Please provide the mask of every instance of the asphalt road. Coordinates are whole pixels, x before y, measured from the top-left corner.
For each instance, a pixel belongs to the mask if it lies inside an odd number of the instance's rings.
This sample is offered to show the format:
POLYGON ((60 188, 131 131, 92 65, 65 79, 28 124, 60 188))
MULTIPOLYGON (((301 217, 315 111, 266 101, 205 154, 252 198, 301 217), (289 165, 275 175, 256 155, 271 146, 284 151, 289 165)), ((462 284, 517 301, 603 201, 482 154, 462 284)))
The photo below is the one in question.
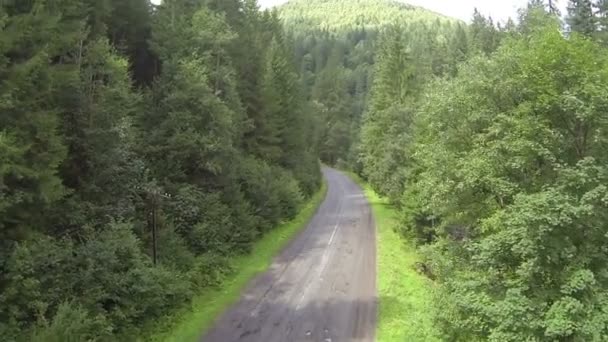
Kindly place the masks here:
POLYGON ((333 169, 324 168, 323 172, 328 184, 327 197, 305 230, 276 258, 268 271, 255 278, 244 292, 239 302, 218 319, 215 325, 201 340, 211 342, 250 341, 263 342, 317 341, 326 342, 353 341, 375 341, 375 333, 377 303, 376 296, 376 260, 375 227, 370 207, 361 189, 345 175, 333 169))

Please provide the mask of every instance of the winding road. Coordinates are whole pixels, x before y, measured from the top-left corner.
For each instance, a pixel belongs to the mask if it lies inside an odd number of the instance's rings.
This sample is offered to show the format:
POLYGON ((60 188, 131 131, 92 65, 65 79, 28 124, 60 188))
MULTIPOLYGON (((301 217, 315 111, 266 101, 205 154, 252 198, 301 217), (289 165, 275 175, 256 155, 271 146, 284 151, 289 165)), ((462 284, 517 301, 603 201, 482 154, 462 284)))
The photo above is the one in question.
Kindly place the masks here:
POLYGON ((274 261, 268 271, 258 276, 250 283, 239 301, 218 319, 215 325, 201 340, 207 342, 253 341, 264 342, 318 341, 325 342, 358 341, 375 341, 375 333, 377 303, 376 288, 376 259, 375 226, 370 207, 360 187, 339 171, 324 167, 323 172, 328 184, 327 197, 307 227, 274 261))

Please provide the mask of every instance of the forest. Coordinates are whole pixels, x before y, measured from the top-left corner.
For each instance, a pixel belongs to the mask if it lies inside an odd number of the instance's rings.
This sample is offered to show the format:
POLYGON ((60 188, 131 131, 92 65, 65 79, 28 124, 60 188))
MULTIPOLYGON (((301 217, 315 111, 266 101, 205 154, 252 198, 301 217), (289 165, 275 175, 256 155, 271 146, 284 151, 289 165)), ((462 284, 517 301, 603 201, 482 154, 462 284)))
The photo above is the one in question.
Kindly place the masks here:
POLYGON ((434 320, 444 341, 605 341, 608 335, 608 187, 608 100, 608 1, 569 0, 567 13, 559 13, 556 2, 534 0, 519 12, 519 17, 501 25, 475 11, 469 25, 445 18, 418 16, 419 20, 383 20, 381 1, 368 1, 366 12, 374 18, 369 26, 351 18, 365 18, 363 13, 350 12, 352 17, 340 14, 356 2, 332 1, 332 11, 307 1, 309 8, 339 14, 337 18, 320 20, 316 11, 307 19, 305 13, 286 6, 287 29, 302 33, 296 41, 296 54, 312 100, 329 115, 320 146, 321 159, 359 172, 381 195, 387 196, 400 213, 399 233, 416 243, 424 261, 421 270, 433 282, 434 320), (320 31, 311 28, 315 22, 325 25, 320 31))
POLYGON ((475 10, 469 23, 389 0, 293 0, 276 10, 261 11, 256 0, 165 0, 158 6, 146 0, 9 0, 0 2, 0 336, 7 341, 134 341, 145 333, 146 327, 187 306, 200 290, 218 286, 230 271, 230 258, 248 253, 256 241, 280 223, 294 217, 321 186, 321 163, 358 173, 399 211, 399 234, 414 243, 423 259, 422 272, 433 283, 434 321, 445 341, 607 341, 608 328, 608 0, 569 0, 567 13, 560 13, 556 1, 533 0, 512 20, 501 24, 475 10))
POLYGON ((318 157, 318 119, 301 94, 297 67, 292 56, 292 49, 276 13, 260 12, 255 1, 225 0, 168 0, 156 7, 147 0, 13 0, 0 4, 0 271, 0 335, 4 341, 59 341, 134 340, 143 327, 187 303, 200 289, 214 285, 230 270, 226 261, 231 255, 247 252, 254 241, 279 222, 294 216, 304 201, 318 190, 321 181, 318 157))

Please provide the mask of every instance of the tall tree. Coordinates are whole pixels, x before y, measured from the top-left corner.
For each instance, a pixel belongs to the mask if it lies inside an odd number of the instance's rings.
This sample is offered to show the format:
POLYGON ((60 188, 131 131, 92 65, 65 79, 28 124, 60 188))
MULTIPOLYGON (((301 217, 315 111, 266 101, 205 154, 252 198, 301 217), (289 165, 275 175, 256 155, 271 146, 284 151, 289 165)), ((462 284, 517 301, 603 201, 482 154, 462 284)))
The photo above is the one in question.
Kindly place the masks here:
POLYGON ((594 14, 593 3, 589 0, 569 0, 568 7, 567 22, 570 27, 571 32, 576 32, 583 35, 591 36, 597 31, 597 19, 594 14))
POLYGON ((476 8, 474 11, 472 22, 469 28, 472 45, 476 51, 482 52, 486 54, 490 54, 496 50, 500 43, 501 38, 500 33, 496 27, 491 17, 485 18, 476 8))
POLYGON ((235 35, 228 27, 222 15, 203 7, 193 8, 187 1, 173 1, 165 4, 159 10, 156 27, 153 33, 153 47, 163 61, 163 71, 152 92, 152 105, 147 112, 140 114, 139 123, 143 133, 141 146, 146 157, 156 169, 156 174, 171 183, 187 182, 203 186, 212 184, 228 165, 225 162, 233 147, 233 142, 240 126, 238 110, 241 106, 235 94, 233 74, 226 48, 235 35))
POLYGON ((404 171, 408 162, 407 149, 411 135, 410 128, 414 106, 421 88, 424 82, 424 55, 412 55, 407 33, 402 28, 395 27, 390 33, 386 33, 379 52, 369 109, 364 116, 361 132, 360 156, 363 166, 363 170, 370 182, 378 192, 389 197, 394 203, 398 203, 406 182, 404 171))
POLYGON ((549 12, 552 14, 559 16, 561 15, 559 8, 559 1, 557 0, 548 0, 548 4, 547 2, 549 12))
POLYGON ((598 31, 597 36, 599 41, 604 45, 608 44, 608 1, 604 0, 599 0, 596 5, 597 11, 596 13, 598 26, 597 27, 598 31))
POLYGON ((434 223, 421 221, 415 222, 436 233, 431 262, 445 295, 439 322, 454 340, 600 340, 606 333, 606 269, 600 249, 605 242, 606 220, 601 199, 606 196, 606 187, 601 185, 606 174, 606 141, 603 128, 608 122, 602 108, 606 106, 603 94, 608 91, 603 70, 607 67, 604 49, 585 37, 563 37, 554 21, 545 21, 545 26, 536 28, 531 34, 510 41, 490 58, 477 58, 468 63, 456 79, 437 81, 430 90, 415 122, 416 141, 415 150, 417 173, 413 200, 434 214, 434 223))
POLYGON ((1 4, 2 32, 0 66, 3 77, 0 85, 2 96, 0 122, 3 149, 7 152, 3 156, 0 204, 3 252, 10 250, 6 244, 26 236, 27 231, 33 229, 38 230, 44 226, 41 216, 31 214, 43 212, 65 195, 66 191, 58 171, 67 154, 66 146, 60 132, 61 118, 65 111, 61 104, 61 97, 67 95, 65 83, 78 78, 77 69, 65 56, 69 53, 77 53, 84 27, 81 21, 63 17, 65 12, 79 10, 79 5, 65 1, 61 6, 53 6, 43 1, 33 1, 27 3, 9 2, 1 4))

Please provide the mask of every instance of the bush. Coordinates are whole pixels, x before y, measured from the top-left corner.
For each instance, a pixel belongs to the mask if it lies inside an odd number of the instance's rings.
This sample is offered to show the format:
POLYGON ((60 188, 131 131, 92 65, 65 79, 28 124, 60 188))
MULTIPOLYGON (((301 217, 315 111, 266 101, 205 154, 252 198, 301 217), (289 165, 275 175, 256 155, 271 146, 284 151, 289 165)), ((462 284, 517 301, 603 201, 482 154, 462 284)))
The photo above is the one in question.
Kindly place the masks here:
POLYGON ((264 162, 253 158, 247 158, 242 164, 241 181, 245 197, 249 200, 256 210, 256 214, 264 220, 264 225, 263 230, 274 226, 283 219, 293 217, 296 213, 303 200, 302 194, 298 184, 292 174, 278 167, 274 167, 270 166, 264 162))
POLYGON ((196 289, 202 289, 208 287, 214 287, 220 285, 223 279, 233 271, 232 267, 231 267, 227 258, 222 256, 209 253, 199 256, 196 261, 191 270, 189 271, 188 276, 191 282, 196 289))
POLYGON ((431 243, 437 238, 437 227, 440 223, 440 219, 431 214, 425 206, 424 198, 422 198, 416 188, 416 184, 410 184, 404 193, 401 201, 400 222, 402 222, 399 233, 405 237, 413 240, 419 245, 431 243))
MULTIPOLYGON (((239 217, 234 214, 235 210, 223 202, 220 194, 206 193, 194 186, 187 185, 180 188, 176 196, 170 201, 169 214, 175 224, 176 230, 187 242, 191 251, 198 255, 211 252, 227 254, 232 249, 235 238, 242 234, 243 230, 251 232, 256 228, 247 226, 237 226, 236 222, 239 217)), ((249 237, 245 240, 250 243, 253 237, 249 237)), ((247 208, 241 209, 246 212, 247 208)), ((240 209, 238 205, 234 205, 240 209)))
POLYGON ((0 296, 0 317, 6 317, 6 322, 21 329, 25 328, 41 317, 47 317, 48 313, 56 311, 58 305, 67 299, 67 295, 73 292, 73 284, 76 278, 75 270, 74 247, 70 241, 62 241, 41 235, 35 237, 31 240, 18 245, 6 261, 6 271, 4 275, 5 285, 4 290, 0 296))
POLYGON ((169 269, 173 269, 185 272, 191 268, 195 262, 195 255, 190 251, 186 242, 183 237, 176 232, 173 226, 169 225, 168 227, 164 227, 158 231, 158 259, 161 264, 169 269))
POLYGON ((20 329, 24 330, 35 322, 48 320, 54 312, 59 312, 57 327, 65 317, 82 313, 80 309, 71 310, 64 308, 60 312, 59 307, 66 302, 73 303, 96 317, 106 317, 108 329, 120 332, 140 323, 160 317, 170 309, 181 305, 191 298, 192 291, 189 282, 181 273, 171 271, 161 266, 154 267, 147 256, 142 252, 140 243, 133 233, 131 225, 115 223, 103 231, 84 233, 84 241, 80 243, 40 236, 17 247, 7 263, 6 287, 0 299, 0 315, 15 321, 20 329))
POLYGON ((273 178, 275 181, 274 185, 279 199, 281 219, 292 219, 297 215, 298 211, 304 200, 298 183, 295 179, 292 174, 278 167, 273 167, 272 170, 273 178))
POLYGON ((178 306, 190 298, 191 291, 188 284, 179 273, 170 271, 161 266, 154 267, 143 253, 139 241, 133 234, 129 225, 123 224, 115 224, 82 245, 76 254, 79 264, 79 274, 75 293, 80 293, 87 308, 94 308, 107 315, 111 322, 115 324, 118 330, 125 328, 134 323, 140 323, 146 319, 154 319, 170 308, 178 306))
POLYGON ((311 196, 320 188, 322 179, 321 170, 319 162, 316 156, 311 153, 306 153, 304 158, 299 163, 300 167, 298 167, 293 170, 293 174, 299 184, 303 194, 307 197, 311 196))
POLYGON ((32 342, 73 342, 90 341, 109 340, 111 333, 111 329, 104 317, 100 315, 92 318, 87 311, 80 307, 69 303, 62 303, 58 308, 57 312, 50 323, 43 320, 34 329, 29 340, 32 342))

